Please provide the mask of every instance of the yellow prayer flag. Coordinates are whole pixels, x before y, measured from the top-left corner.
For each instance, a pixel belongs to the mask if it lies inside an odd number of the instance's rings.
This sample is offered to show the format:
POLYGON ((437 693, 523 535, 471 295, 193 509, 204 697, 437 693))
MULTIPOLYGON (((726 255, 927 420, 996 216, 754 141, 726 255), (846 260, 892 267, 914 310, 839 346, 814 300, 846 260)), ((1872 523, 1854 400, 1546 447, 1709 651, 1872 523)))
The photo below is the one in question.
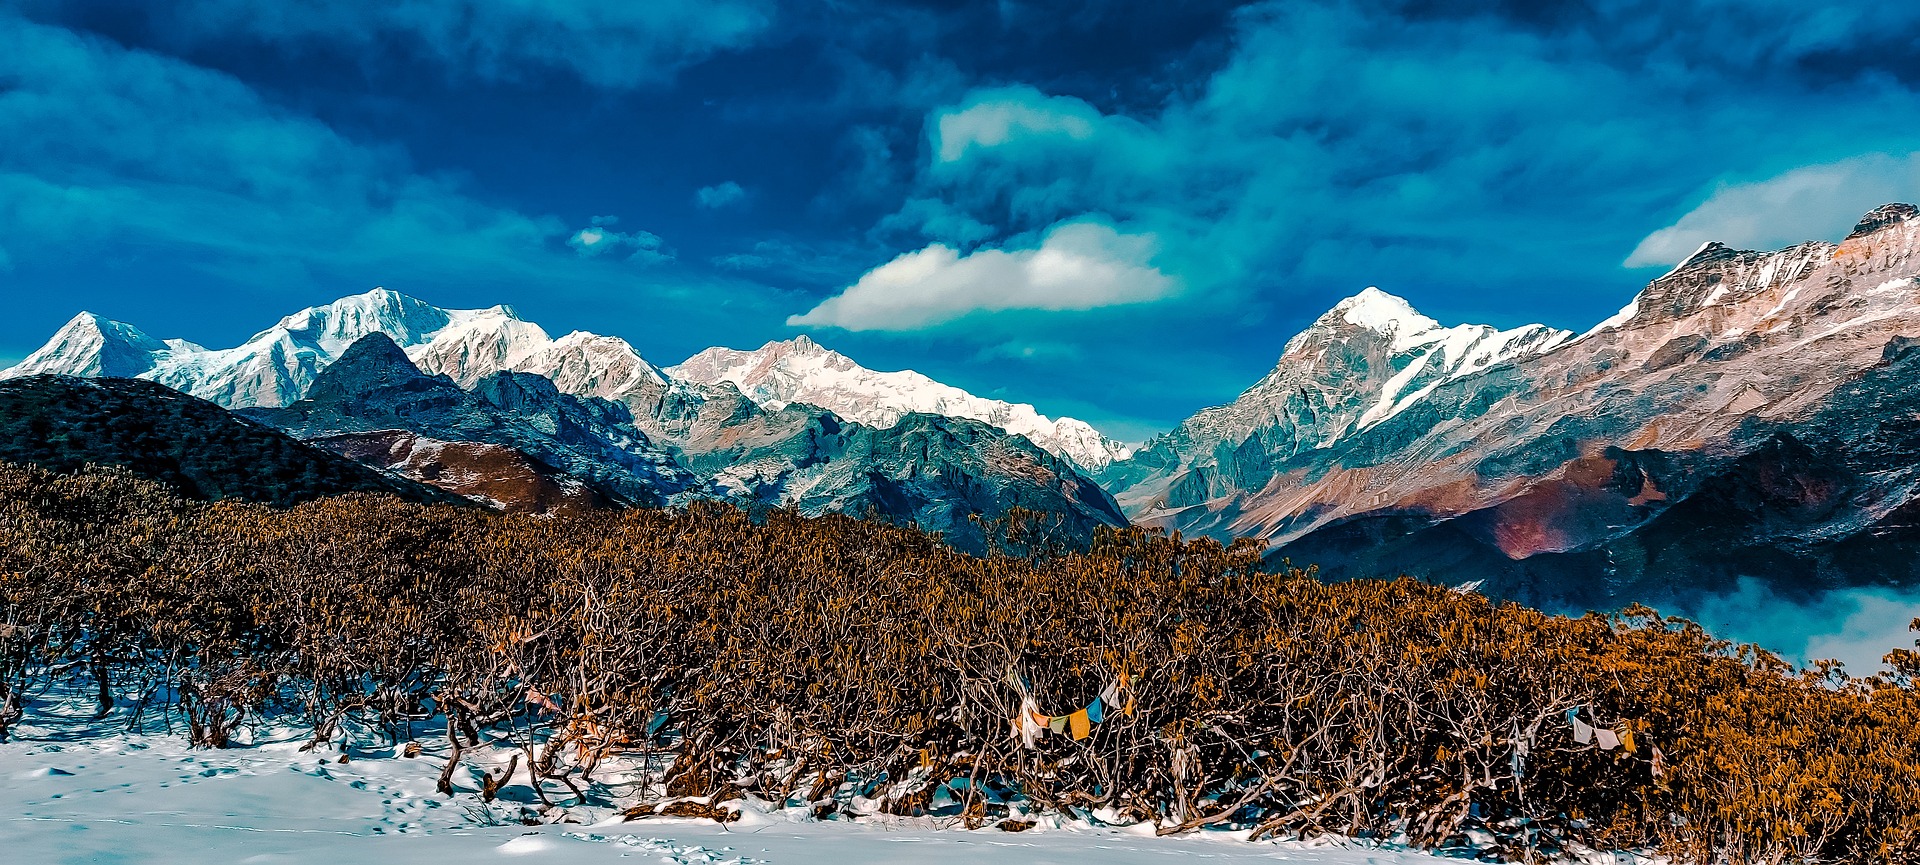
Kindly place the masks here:
POLYGON ((1072 738, 1076 740, 1084 740, 1090 735, 1091 727, 1090 717, 1085 709, 1076 711, 1067 717, 1070 725, 1072 738))
POLYGON ((1630 729, 1622 729, 1619 733, 1619 738, 1622 746, 1627 753, 1635 753, 1636 749, 1635 742, 1630 729))

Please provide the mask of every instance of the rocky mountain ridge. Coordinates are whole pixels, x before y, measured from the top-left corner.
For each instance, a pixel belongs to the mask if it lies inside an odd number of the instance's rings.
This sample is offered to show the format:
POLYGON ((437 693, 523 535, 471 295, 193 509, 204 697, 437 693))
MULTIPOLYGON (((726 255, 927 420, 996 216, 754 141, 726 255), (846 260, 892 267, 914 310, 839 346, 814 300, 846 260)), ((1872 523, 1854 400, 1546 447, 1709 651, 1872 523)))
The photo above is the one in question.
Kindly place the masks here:
POLYGON ((378 469, 498 507, 549 512, 604 506, 669 505, 704 499, 911 520, 977 550, 986 542, 977 519, 993 520, 1015 507, 1054 513, 1062 537, 1083 542, 1098 525, 1125 525, 1117 504, 1080 469, 1081 460, 1107 459, 1125 450, 1076 420, 1043 418, 1030 407, 980 399, 912 372, 874 373, 803 338, 787 344, 792 356, 826 361, 852 385, 832 391, 817 388, 775 400, 763 386, 752 400, 723 374, 706 381, 666 376, 621 339, 576 331, 556 339, 509 307, 447 311, 383 288, 290 315, 233 350, 154 340, 132 327, 83 312, 18 367, 0 373, 0 379, 42 375, 147 378, 201 396, 378 469))
MULTIPOLYGON (((1831 466, 1881 465, 1861 453, 1870 441, 1906 454, 1905 440, 1868 422, 1907 423, 1920 414, 1912 389, 1884 370, 1906 366, 1904 342, 1920 334, 1920 210, 1890 204, 1869 213, 1843 242, 1810 242, 1774 252, 1741 251, 1710 243, 1647 287, 1620 313, 1580 336, 1526 327, 1500 346, 1439 375, 1426 370, 1443 352, 1415 356, 1402 333, 1433 330, 1366 292, 1343 306, 1391 308, 1395 314, 1356 323, 1331 313, 1289 344, 1274 372, 1231 405, 1205 411, 1101 476, 1135 519, 1191 532, 1264 537, 1276 556, 1323 563, 1333 575, 1403 571, 1458 582, 1490 578, 1487 591, 1539 601, 1606 606, 1725 577, 1700 578, 1677 562, 1703 562, 1708 510, 1689 500, 1717 489, 1711 479, 1782 478, 1792 461, 1767 461, 1768 448, 1804 447, 1831 466), (1549 565, 1585 555, 1603 563, 1588 569, 1549 565), (1859 418, 1861 404, 1882 414, 1859 418)), ((1861 469, 1851 504, 1812 522, 1785 520, 1805 539, 1893 538, 1886 516, 1906 511, 1915 485, 1905 469, 1861 469)), ((1728 506, 1710 512, 1749 514, 1726 531, 1762 539, 1771 508, 1746 511, 1728 506)), ((1843 583, 1850 579, 1826 563, 1805 580, 1843 583)), ((1778 553, 1788 542, 1776 537, 1752 544, 1778 553)), ((1790 578, 1776 568, 1753 576, 1790 578)))
MULTIPOLYGON (((233 349, 210 350, 181 340, 158 341, 132 326, 83 311, 20 364, 0 372, 0 379, 38 374, 148 378, 230 408, 282 407, 302 398, 315 379, 350 345, 373 332, 388 336, 425 372, 444 375, 463 388, 504 370, 549 378, 562 393, 645 404, 657 402, 670 379, 623 339, 576 330, 556 339, 506 305, 466 310, 443 309, 394 291, 379 288, 291 314, 233 349)), ((778 410, 795 401, 811 404, 867 426, 886 427, 915 411, 976 420, 1022 436, 1093 471, 1130 451, 1077 419, 1043 417, 1031 406, 981 398, 912 371, 874 372, 803 337, 748 352, 713 347, 673 368, 687 384, 709 386, 728 382, 763 407, 778 410)))

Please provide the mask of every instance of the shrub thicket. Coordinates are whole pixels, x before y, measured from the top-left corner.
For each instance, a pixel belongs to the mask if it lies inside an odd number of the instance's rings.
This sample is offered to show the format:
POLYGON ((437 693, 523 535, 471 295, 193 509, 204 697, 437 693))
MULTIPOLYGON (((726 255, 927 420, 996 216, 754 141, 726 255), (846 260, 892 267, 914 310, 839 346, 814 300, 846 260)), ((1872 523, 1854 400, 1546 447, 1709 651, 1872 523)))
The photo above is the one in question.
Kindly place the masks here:
POLYGON ((1491 840, 1513 858, 1589 847, 1661 850, 1683 861, 1912 861, 1920 850, 1920 714, 1914 653, 1895 653, 1897 673, 1857 680, 1827 665, 1807 672, 1645 609, 1573 620, 1407 580, 1323 584, 1301 571, 1263 572, 1257 548, 1129 530, 1103 531, 1090 552, 966 557, 918 531, 855 519, 772 513, 759 520, 720 504, 542 519, 352 495, 283 509, 236 503, 192 504, 115 469, 61 475, 0 464, 0 704, 0 723, 18 719, 21 695, 61 670, 90 669, 102 683, 155 682, 153 707, 184 718, 196 743, 222 747, 240 726, 269 718, 305 724, 317 744, 444 723, 455 756, 487 726, 525 738, 527 760, 553 791, 586 786, 607 754, 653 751, 675 759, 646 795, 803 799, 827 810, 860 801, 900 815, 926 812, 943 785, 968 826, 991 824, 1014 795, 1041 807, 1181 829, 1228 824, 1282 836, 1334 833, 1438 847, 1491 840), (1055 734, 1026 749, 1012 727, 1023 682, 1049 711, 1076 709, 1123 675, 1131 713, 1111 711, 1083 742, 1055 734), (1576 744, 1563 715, 1570 707, 1634 738, 1634 753, 1576 744))

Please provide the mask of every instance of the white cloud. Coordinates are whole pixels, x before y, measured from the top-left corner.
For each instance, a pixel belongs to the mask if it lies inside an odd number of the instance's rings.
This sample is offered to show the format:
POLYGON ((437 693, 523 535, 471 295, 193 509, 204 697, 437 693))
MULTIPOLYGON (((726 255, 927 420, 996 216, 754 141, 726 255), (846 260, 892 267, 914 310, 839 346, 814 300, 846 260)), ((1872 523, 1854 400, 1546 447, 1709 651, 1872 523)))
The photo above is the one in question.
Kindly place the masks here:
POLYGON ((733 181, 726 181, 719 184, 703 187, 697 190, 695 198, 697 205, 707 209, 718 209, 740 203, 746 198, 746 193, 741 185, 733 181))
POLYGON ((788 318, 789 325, 836 327, 852 330, 913 330, 947 323, 976 312, 1019 310, 1084 310, 1156 300, 1169 295, 1178 284, 1151 264, 1159 243, 1152 234, 1124 234, 1097 222, 1074 222, 1052 228, 1037 248, 1020 250, 983 249, 964 256, 948 245, 936 244, 902 255, 864 275, 853 285, 804 314, 788 318))
POLYGON ((1772 249, 1811 239, 1837 239, 1865 212, 1883 203, 1920 199, 1920 154, 1895 155, 1876 153, 1825 164, 1800 167, 1760 182, 1720 186, 1708 199, 1667 227, 1651 233, 1638 244, 1623 264, 1628 267, 1676 264, 1709 240, 1741 248, 1772 249))
POLYGON ((997 148, 1021 138, 1085 141, 1093 138, 1104 117, 1088 103, 1073 97, 1047 96, 1027 85, 977 92, 963 106, 938 113, 933 120, 934 143, 938 161, 949 163, 959 161, 975 148, 997 148))

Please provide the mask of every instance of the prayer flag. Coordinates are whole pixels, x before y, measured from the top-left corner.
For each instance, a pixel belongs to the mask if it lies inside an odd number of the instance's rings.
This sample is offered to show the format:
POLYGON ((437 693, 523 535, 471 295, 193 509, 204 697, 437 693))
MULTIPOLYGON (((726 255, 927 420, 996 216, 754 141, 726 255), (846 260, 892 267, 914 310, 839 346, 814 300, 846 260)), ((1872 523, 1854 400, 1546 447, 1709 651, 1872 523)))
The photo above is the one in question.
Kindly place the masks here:
POLYGON ((1082 709, 1067 716, 1071 729, 1072 738, 1076 740, 1084 740, 1090 735, 1091 727, 1088 710, 1082 709))
POLYGON ((1573 717, 1573 739, 1580 744, 1589 744, 1594 740, 1596 729, 1573 717))
POLYGON ((1615 732, 1606 728, 1597 728, 1592 731, 1597 744, 1601 749, 1610 751, 1620 746, 1621 742, 1615 732))
POLYGON ((1036 747, 1038 738, 1046 732, 1045 721, 1046 717, 1033 710, 1033 703, 1029 700, 1024 701, 1019 715, 1015 722, 1023 745, 1028 748, 1036 747))
POLYGON ((1068 716, 1054 716, 1049 718, 1048 728, 1055 733, 1062 734, 1066 733, 1069 720, 1068 716))
POLYGON ((1119 684, 1117 680, 1110 682, 1104 687, 1099 696, 1100 700, 1108 705, 1117 705, 1119 702, 1119 684))
POLYGON ((1618 734, 1620 743, 1627 753, 1636 753, 1636 744, 1630 729, 1621 729, 1618 734))
POLYGON ((1086 707, 1086 713, 1091 723, 1101 723, 1104 718, 1104 705, 1102 699, 1097 697, 1086 707))

